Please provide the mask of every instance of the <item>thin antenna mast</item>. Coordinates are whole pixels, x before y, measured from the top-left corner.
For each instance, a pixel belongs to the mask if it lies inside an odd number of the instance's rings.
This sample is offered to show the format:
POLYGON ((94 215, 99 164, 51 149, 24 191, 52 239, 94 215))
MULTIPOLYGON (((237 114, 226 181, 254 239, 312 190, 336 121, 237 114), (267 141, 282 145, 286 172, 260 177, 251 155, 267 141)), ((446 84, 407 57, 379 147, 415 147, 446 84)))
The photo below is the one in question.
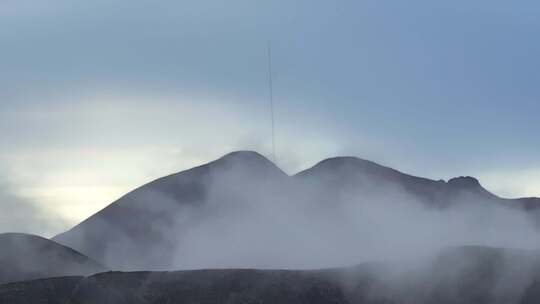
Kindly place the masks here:
POLYGON ((271 126, 272 146, 273 158, 274 164, 276 161, 276 156, 275 135, 275 131, 274 110, 273 93, 272 70, 272 62, 271 43, 272 42, 268 41, 268 78, 269 94, 270 102, 271 122, 271 126))

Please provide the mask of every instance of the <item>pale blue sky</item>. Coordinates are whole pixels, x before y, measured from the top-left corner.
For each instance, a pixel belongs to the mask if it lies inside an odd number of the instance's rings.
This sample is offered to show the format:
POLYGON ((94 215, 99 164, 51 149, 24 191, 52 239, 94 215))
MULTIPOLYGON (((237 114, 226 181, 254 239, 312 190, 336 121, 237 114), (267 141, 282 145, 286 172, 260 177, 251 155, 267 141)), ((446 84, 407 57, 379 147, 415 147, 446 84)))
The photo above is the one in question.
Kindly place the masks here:
MULTIPOLYGON (((9 197, 19 196, 45 210, 52 219, 65 220, 66 227, 98 210, 124 192, 152 178, 202 163, 234 149, 255 149, 268 155, 270 149, 266 57, 266 41, 272 40, 278 152, 278 164, 292 173, 328 156, 353 155, 382 163, 410 173, 438 179, 461 175, 476 175, 490 190, 505 196, 540 195, 539 123, 540 73, 540 5, 535 1, 373 1, 247 1, 7 0, 0 3, 0 170, 0 188, 9 197)), ((0 230, 10 230, 8 225, 0 221, 0 230)))

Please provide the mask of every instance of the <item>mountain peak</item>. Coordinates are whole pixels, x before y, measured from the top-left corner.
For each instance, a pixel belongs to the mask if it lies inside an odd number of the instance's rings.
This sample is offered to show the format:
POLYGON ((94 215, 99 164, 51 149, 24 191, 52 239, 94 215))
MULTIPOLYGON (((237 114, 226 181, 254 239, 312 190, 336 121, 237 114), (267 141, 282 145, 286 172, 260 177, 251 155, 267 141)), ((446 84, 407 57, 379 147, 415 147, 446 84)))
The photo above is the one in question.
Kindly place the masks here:
POLYGON ((257 152, 253 151, 247 151, 243 150, 229 153, 208 164, 212 167, 231 167, 242 168, 249 171, 253 172, 257 172, 261 170, 268 172, 276 172, 285 175, 285 173, 275 164, 267 158, 261 154, 257 152))
POLYGON ((352 156, 337 156, 339 157, 334 157, 326 159, 318 163, 321 164, 343 164, 362 165, 367 165, 374 166, 383 167, 383 166, 371 161, 356 157, 352 156))
POLYGON ((314 168, 320 169, 324 168, 329 169, 333 169, 342 167, 346 167, 351 169, 355 169, 360 167, 364 168, 381 169, 391 169, 386 167, 385 167, 374 162, 363 159, 357 157, 347 156, 342 156, 338 157, 334 157, 326 159, 321 161, 310 169, 316 169, 314 168))
POLYGON ((261 161, 270 162, 266 157, 259 153, 255 151, 245 150, 240 150, 238 151, 234 151, 226 154, 219 159, 228 160, 234 160, 238 161, 249 160, 257 160, 261 161))
POLYGON ((470 176, 461 176, 459 177, 451 178, 447 183, 452 186, 454 186, 467 189, 482 188, 479 181, 475 178, 470 176))
POLYGON ((344 156, 340 157, 335 157, 326 159, 318 163, 312 167, 297 174, 297 176, 309 176, 323 174, 339 175, 344 178, 349 178, 360 173, 361 173, 379 176, 394 177, 405 174, 393 169, 368 160, 350 156, 344 156))
POLYGON ((496 196, 484 188, 476 178, 469 176, 461 176, 459 177, 451 178, 446 184, 453 189, 459 191, 466 191, 482 195, 486 197, 495 198, 496 196))

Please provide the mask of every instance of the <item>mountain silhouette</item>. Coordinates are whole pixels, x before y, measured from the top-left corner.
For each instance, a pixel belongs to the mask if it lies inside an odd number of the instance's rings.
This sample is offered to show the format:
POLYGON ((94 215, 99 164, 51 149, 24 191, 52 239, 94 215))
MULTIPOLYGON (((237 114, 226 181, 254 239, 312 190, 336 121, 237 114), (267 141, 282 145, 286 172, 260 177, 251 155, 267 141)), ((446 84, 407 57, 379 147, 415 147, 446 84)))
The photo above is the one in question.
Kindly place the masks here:
POLYGON ((122 269, 169 269, 171 254, 175 251, 177 244, 170 239, 180 239, 181 235, 171 237, 169 233, 180 233, 201 222, 204 218, 213 216, 217 211, 208 208, 217 205, 225 205, 229 202, 251 200, 256 200, 258 196, 265 196, 280 184, 285 184, 288 176, 270 161, 258 153, 245 151, 241 151, 228 154, 213 162, 155 180, 134 190, 67 232, 56 236, 54 240, 81 251, 100 261, 107 261, 122 269), (182 222, 178 221, 188 209, 196 214, 191 218, 187 218, 182 222), (171 231, 162 231, 154 228, 159 225, 175 226, 171 231), (251 196, 245 195, 247 188, 251 196))
POLYGON ((406 174, 394 169, 386 167, 370 161, 354 157, 337 157, 324 160, 312 167, 295 175, 296 178, 310 180, 319 184, 326 192, 330 189, 334 191, 344 191, 348 189, 353 189, 374 192, 386 192, 390 188, 397 188, 402 189, 424 203, 432 206, 436 205, 440 207, 450 204, 452 199, 461 194, 472 194, 484 199, 496 199, 498 198, 481 186, 478 180, 472 177, 461 177, 453 178, 446 182, 442 180, 438 181, 406 174))
MULTIPOLYGON (((55 241, 75 249, 98 261, 120 270, 151 270, 183 267, 182 255, 188 255, 195 269, 221 265, 207 263, 224 259, 224 249, 234 253, 235 243, 242 244, 235 247, 248 246, 256 253, 248 255, 254 262, 250 264, 224 262, 226 266, 259 266, 271 258, 271 252, 287 246, 293 250, 302 243, 294 240, 296 226, 286 230, 285 226, 297 221, 308 225, 336 221, 328 224, 331 230, 342 224, 336 208, 346 203, 375 205, 379 202, 398 201, 412 201, 430 209, 442 210, 457 205, 488 204, 520 210, 534 211, 539 205, 536 198, 518 199, 514 200, 500 198, 488 191, 473 177, 457 177, 444 182, 414 176, 365 160, 353 157, 338 157, 325 160, 306 170, 291 176, 286 174, 268 159, 255 152, 240 151, 228 154, 207 164, 155 180, 132 191, 70 230, 55 237, 55 241), (250 237, 249 230, 262 234, 262 237, 250 237), (248 220, 252 220, 251 225, 239 226, 248 220), (222 247, 213 248, 208 244, 221 244, 222 247), (203 232, 201 238, 194 231, 203 232), (290 214, 299 214, 293 220, 290 214), (198 260, 196 255, 204 256, 198 260), (281 217, 289 221, 280 221, 281 217)), ((317 252, 326 248, 312 248, 317 252)), ((326 237, 336 239, 338 234, 326 237)), ((312 232, 314 238, 318 232, 312 232)))
POLYGON ((33 279, 59 276, 76 275, 89 275, 95 273, 105 271, 105 267, 74 250, 47 239, 32 235, 15 233, 0 234, 0 283, 29 280, 33 279))

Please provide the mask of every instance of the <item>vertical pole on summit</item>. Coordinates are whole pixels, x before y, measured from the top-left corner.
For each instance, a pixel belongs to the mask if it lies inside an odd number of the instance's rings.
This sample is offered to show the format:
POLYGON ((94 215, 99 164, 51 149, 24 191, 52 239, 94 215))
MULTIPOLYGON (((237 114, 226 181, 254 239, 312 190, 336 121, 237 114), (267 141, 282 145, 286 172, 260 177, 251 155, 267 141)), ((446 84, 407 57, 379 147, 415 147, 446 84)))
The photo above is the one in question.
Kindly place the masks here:
POLYGON ((276 157, 275 134, 275 128, 274 113, 273 90, 272 67, 272 56, 271 43, 269 40, 268 42, 267 54, 268 58, 268 81, 269 93, 270 103, 271 125, 272 147, 272 153, 274 164, 276 161, 276 157))

